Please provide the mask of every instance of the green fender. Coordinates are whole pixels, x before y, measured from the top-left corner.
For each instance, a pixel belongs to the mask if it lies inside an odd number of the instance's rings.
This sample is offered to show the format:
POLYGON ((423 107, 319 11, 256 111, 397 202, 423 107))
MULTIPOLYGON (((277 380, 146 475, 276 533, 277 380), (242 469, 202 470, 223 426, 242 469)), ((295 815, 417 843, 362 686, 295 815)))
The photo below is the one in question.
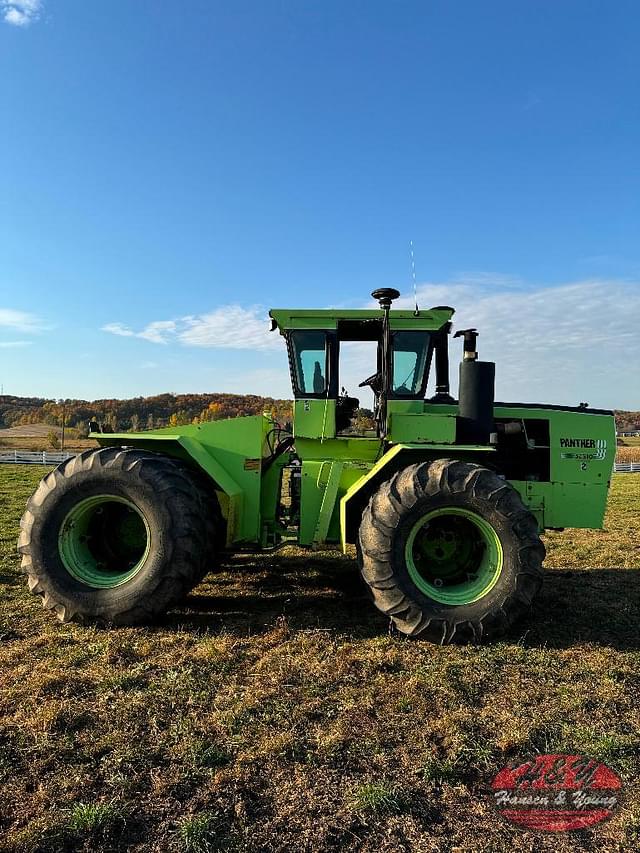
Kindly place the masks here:
POLYGON ((227 547, 240 537, 243 491, 236 481, 215 457, 201 442, 189 436, 146 432, 138 434, 126 433, 105 433, 93 434, 89 437, 96 439, 101 446, 121 446, 142 449, 163 454, 178 459, 195 462, 212 480, 219 498, 221 509, 227 523, 227 547))
POLYGON ((343 552, 347 551, 347 543, 357 541, 357 532, 364 509, 370 497, 382 483, 402 468, 414 463, 438 458, 477 459, 477 454, 489 455, 495 452, 494 448, 483 445, 449 445, 420 443, 422 444, 395 444, 378 460, 368 473, 352 485, 340 499, 340 521, 341 541, 343 552))

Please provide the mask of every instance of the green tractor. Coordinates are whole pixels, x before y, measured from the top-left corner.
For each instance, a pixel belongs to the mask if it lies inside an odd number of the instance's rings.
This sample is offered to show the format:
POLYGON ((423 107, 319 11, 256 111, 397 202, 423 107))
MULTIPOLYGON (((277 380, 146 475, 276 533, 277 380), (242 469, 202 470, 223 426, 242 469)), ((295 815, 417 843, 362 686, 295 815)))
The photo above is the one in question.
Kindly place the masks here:
POLYGON ((495 364, 478 360, 475 329, 456 332, 464 340, 457 401, 450 396, 448 344, 454 309, 443 306, 425 310, 391 310, 398 291, 386 287, 371 294, 380 304, 369 310, 270 310, 271 324, 286 340, 294 398, 293 428, 288 429, 266 414, 124 435, 92 430, 100 448, 76 455, 45 476, 26 505, 18 547, 30 588, 59 619, 130 625, 150 620, 177 603, 216 566, 224 552, 273 549, 289 542, 315 549, 341 542, 343 550, 354 544, 361 573, 376 607, 387 614, 401 633, 438 642, 480 642, 500 635, 529 607, 542 582, 545 551, 539 535, 545 529, 602 527, 616 444, 612 412, 568 406, 494 402, 495 364), (362 427, 358 400, 340 389, 344 358, 356 343, 360 353, 370 349, 373 374, 359 383, 374 400, 374 419, 362 427), (433 366, 436 393, 424 399, 433 366))

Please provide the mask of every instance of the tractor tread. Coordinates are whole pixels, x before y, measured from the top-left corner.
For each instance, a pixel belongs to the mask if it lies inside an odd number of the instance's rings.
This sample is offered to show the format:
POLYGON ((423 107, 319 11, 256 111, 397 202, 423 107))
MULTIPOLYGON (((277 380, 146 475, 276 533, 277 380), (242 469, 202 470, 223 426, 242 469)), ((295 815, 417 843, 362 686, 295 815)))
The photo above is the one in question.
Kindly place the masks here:
POLYGON ((361 573, 370 590, 375 605, 390 618, 399 631, 411 637, 422 637, 440 644, 455 642, 482 642, 500 635, 528 610, 542 584, 545 549, 540 539, 536 520, 524 505, 518 493, 493 471, 468 462, 454 459, 439 459, 434 461, 417 463, 400 470, 374 493, 364 511, 358 539, 357 552, 361 573), (471 605, 447 606, 408 592, 406 583, 399 582, 398 567, 394 565, 394 542, 399 524, 418 502, 450 498, 472 504, 476 508, 483 507, 506 525, 510 540, 515 544, 504 557, 514 562, 512 574, 498 581, 499 593, 486 613, 471 605))
POLYGON ((179 601, 214 567, 219 550, 222 519, 214 492, 210 487, 211 496, 205 501, 205 478, 181 462, 159 454, 141 450, 108 447, 84 452, 67 460, 44 477, 29 500, 21 521, 17 548, 21 556, 21 571, 26 574, 29 591, 41 597, 43 608, 53 611, 60 622, 71 621, 131 625, 149 621, 179 601), (87 605, 87 595, 75 595, 61 584, 52 567, 54 562, 43 546, 43 526, 57 509, 59 501, 79 484, 96 481, 96 477, 119 487, 130 487, 168 508, 161 555, 163 570, 155 573, 152 587, 148 587, 138 601, 131 595, 101 600, 97 593, 87 605))

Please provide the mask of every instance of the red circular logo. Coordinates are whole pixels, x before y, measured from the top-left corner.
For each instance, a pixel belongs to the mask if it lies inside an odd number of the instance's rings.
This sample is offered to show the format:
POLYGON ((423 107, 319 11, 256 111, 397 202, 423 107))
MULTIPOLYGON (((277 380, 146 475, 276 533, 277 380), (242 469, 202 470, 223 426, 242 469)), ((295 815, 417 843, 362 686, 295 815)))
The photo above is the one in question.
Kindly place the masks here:
POLYGON ((511 763, 496 775, 491 786, 496 807, 505 818, 515 824, 529 829, 551 831, 565 831, 585 829, 610 818, 620 802, 622 782, 619 776, 604 764, 581 755, 551 754, 511 763))

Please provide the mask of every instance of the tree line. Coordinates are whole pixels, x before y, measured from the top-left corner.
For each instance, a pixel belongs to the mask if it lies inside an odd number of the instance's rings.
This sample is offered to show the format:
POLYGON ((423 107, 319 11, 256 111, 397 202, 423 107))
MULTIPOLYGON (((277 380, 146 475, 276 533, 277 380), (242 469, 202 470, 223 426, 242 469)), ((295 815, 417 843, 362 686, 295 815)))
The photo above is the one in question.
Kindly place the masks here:
POLYGON ((636 411, 615 411, 616 420, 616 424, 618 432, 627 432, 640 431, 640 412, 636 411))
POLYGON ((167 394, 127 399, 104 399, 89 401, 76 399, 58 400, 0 395, 0 428, 39 423, 61 426, 63 418, 66 426, 76 429, 79 437, 88 434, 90 420, 96 421, 110 431, 137 431, 168 426, 192 424, 267 412, 282 424, 292 420, 292 401, 261 396, 222 393, 200 394, 167 394))

